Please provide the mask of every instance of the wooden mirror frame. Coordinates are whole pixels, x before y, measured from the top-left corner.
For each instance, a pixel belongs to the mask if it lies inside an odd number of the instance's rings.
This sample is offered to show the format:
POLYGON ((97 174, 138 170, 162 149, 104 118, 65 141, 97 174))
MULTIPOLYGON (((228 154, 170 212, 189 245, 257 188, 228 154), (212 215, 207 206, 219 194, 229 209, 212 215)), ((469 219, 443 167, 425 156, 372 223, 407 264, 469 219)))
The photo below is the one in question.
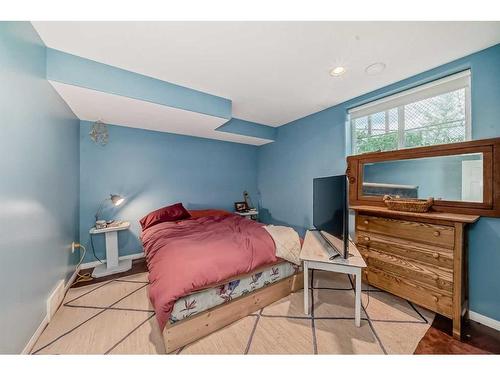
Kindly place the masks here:
POLYGON ((469 202, 457 201, 435 200, 432 211, 468 214, 484 216, 500 217, 500 137, 481 140, 439 145, 414 148, 383 152, 374 152, 351 156, 347 157, 347 168, 346 173, 349 183, 349 206, 385 206, 381 196, 364 196, 362 191, 363 185, 363 173, 365 164, 379 162, 442 156, 447 156, 474 153, 483 153, 483 202, 469 202))

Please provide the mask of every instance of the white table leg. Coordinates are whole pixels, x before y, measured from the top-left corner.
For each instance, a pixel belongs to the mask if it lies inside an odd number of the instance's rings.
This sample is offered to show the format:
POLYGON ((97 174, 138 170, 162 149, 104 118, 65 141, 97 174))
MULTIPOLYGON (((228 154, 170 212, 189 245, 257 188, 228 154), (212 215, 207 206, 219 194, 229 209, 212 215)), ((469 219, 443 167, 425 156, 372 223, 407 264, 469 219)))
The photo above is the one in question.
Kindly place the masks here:
POLYGON ((119 260, 118 245, 118 235, 116 230, 111 232, 105 232, 106 254, 106 263, 96 266, 92 274, 92 277, 97 278, 126 271, 132 268, 132 259, 127 259, 119 260))
POLYGON ((105 233, 106 251, 107 269, 109 269, 117 267, 119 259, 118 252, 118 240, 117 231, 112 231, 114 232, 109 232, 105 233))
POLYGON ((357 268, 355 275, 355 325, 360 328, 361 312, 361 269, 357 268))
POLYGON ((304 260, 303 264, 304 280, 304 311, 305 315, 309 315, 309 283, 308 266, 308 262, 304 260))

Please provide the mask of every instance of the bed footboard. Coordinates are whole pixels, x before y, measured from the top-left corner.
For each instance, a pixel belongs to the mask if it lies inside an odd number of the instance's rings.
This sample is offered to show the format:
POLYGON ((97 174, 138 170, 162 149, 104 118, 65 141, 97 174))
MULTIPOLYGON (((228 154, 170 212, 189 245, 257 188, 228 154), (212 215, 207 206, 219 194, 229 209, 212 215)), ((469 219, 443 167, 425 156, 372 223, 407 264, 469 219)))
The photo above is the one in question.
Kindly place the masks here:
POLYGON ((166 352, 170 353, 242 318, 286 296, 303 288, 303 272, 300 272, 277 282, 240 297, 235 299, 230 302, 215 307, 188 318, 172 324, 168 323, 163 330, 163 336, 166 352))

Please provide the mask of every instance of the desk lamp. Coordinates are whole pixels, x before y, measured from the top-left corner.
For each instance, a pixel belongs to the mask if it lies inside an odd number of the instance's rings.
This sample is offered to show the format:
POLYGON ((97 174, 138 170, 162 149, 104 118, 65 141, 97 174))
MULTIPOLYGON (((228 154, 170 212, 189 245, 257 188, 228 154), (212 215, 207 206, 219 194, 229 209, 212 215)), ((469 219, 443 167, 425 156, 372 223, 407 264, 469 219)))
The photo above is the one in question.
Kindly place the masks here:
POLYGON ((124 202, 124 198, 122 196, 115 194, 110 194, 110 196, 104 199, 101 203, 95 215, 96 227, 103 226, 102 220, 99 220, 99 216, 100 216, 104 207, 104 204, 109 200, 111 201, 114 206, 118 206, 122 204, 124 202))

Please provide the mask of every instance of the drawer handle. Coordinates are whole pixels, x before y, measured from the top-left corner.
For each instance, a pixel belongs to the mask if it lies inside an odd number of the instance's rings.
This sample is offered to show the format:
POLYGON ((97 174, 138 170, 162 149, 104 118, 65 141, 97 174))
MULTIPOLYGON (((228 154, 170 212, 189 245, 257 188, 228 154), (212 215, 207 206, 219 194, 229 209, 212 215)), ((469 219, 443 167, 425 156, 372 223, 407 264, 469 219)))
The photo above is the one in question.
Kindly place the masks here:
POLYGON ((436 237, 440 236, 440 231, 434 231, 433 235, 436 237))
POLYGON ((439 278, 439 276, 437 275, 432 275, 433 280, 437 281, 439 278))
POLYGON ((365 241, 369 241, 370 239, 370 237, 366 236, 364 238, 365 241))
POLYGON ((439 258, 439 254, 438 253, 434 253, 432 254, 433 258, 438 259, 439 258))
POLYGON ((433 296, 433 300, 436 302, 438 302, 439 298, 437 296, 433 296))
POLYGON ((368 220, 364 220, 364 224, 369 224, 369 221, 368 220))

